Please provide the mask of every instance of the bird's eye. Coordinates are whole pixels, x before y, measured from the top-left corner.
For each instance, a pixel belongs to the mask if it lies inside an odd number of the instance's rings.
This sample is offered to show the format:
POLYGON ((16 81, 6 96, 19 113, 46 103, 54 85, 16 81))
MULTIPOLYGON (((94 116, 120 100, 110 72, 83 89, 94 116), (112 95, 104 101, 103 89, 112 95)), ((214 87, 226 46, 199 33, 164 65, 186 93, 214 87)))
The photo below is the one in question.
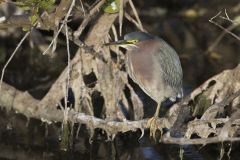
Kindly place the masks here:
POLYGON ((131 39, 133 40, 127 40, 128 43, 136 43, 140 41, 136 39, 131 39))

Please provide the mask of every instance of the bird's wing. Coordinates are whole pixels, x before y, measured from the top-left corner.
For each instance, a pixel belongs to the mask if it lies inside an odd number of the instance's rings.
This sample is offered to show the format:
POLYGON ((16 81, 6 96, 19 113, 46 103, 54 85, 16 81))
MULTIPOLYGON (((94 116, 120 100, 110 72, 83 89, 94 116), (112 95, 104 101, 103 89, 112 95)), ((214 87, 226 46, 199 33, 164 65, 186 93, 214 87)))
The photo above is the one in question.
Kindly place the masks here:
POLYGON ((175 50, 163 40, 159 38, 160 42, 156 54, 156 58, 158 61, 160 65, 160 71, 162 72, 163 78, 163 79, 168 86, 174 87, 181 88, 182 84, 182 76, 183 78, 182 70, 179 58, 175 50))
MULTIPOLYGON (((148 84, 145 83, 152 83, 145 80, 147 79, 144 78, 148 77, 145 75, 150 73, 139 73, 137 70, 136 71, 132 65, 132 63, 131 54, 134 54, 132 53, 128 53, 128 55, 126 57, 126 61, 127 65, 126 68, 129 75, 132 80, 139 85, 139 86, 146 94, 155 99, 156 99, 154 95, 151 94, 151 89, 150 89, 148 84)), ((146 69, 145 67, 144 69, 146 69)), ((144 61, 143 62, 144 64, 144 61)))

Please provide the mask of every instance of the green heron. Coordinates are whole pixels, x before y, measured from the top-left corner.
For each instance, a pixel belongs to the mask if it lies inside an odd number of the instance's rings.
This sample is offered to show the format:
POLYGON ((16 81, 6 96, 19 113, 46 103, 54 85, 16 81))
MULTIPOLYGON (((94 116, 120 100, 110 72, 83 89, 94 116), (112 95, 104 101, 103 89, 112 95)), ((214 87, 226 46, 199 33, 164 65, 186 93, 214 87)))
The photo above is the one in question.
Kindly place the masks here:
POLYGON ((155 139, 155 132, 157 128, 156 121, 159 115, 160 107, 162 103, 168 98, 174 102, 177 98, 182 98, 183 94, 182 87, 182 81, 183 75, 180 61, 178 56, 175 50, 162 39, 144 32, 132 32, 124 36, 124 40, 108 43, 105 45, 115 45, 120 46, 127 49, 126 58, 127 67, 127 71, 132 80, 139 85, 142 90, 149 96, 158 103, 157 108, 153 117, 149 119, 147 125, 150 129, 150 136, 153 136, 155 139))

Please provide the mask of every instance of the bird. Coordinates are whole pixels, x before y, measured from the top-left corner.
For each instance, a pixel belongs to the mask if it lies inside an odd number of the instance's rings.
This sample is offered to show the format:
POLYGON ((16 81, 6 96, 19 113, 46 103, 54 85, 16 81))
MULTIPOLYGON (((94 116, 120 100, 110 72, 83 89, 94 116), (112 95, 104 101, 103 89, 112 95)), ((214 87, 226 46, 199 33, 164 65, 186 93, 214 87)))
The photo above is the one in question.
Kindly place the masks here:
POLYGON ((127 72, 132 80, 152 99, 157 102, 157 107, 154 115, 147 121, 147 126, 150 130, 150 134, 155 140, 155 133, 157 129, 157 121, 162 103, 168 99, 174 101, 178 98, 183 98, 183 90, 182 85, 183 73, 180 60, 178 55, 174 49, 166 42, 161 38, 157 36, 152 35, 146 32, 136 31, 137 32, 132 32, 125 35, 124 36, 123 40, 107 43, 104 44, 108 46, 114 45, 122 47, 127 50, 126 55, 126 68, 127 72))

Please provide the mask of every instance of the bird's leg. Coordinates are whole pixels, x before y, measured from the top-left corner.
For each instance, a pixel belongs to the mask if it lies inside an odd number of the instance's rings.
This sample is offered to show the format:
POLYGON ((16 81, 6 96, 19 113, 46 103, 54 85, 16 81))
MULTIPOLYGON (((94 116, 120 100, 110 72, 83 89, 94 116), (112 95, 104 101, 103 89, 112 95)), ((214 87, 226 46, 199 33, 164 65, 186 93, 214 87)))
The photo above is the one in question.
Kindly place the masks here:
POLYGON ((147 123, 147 128, 151 129, 150 130, 150 137, 153 137, 155 141, 156 139, 155 135, 157 128, 158 130, 157 123, 156 122, 158 118, 161 105, 161 103, 158 103, 157 106, 157 108, 153 117, 150 118, 147 123))

